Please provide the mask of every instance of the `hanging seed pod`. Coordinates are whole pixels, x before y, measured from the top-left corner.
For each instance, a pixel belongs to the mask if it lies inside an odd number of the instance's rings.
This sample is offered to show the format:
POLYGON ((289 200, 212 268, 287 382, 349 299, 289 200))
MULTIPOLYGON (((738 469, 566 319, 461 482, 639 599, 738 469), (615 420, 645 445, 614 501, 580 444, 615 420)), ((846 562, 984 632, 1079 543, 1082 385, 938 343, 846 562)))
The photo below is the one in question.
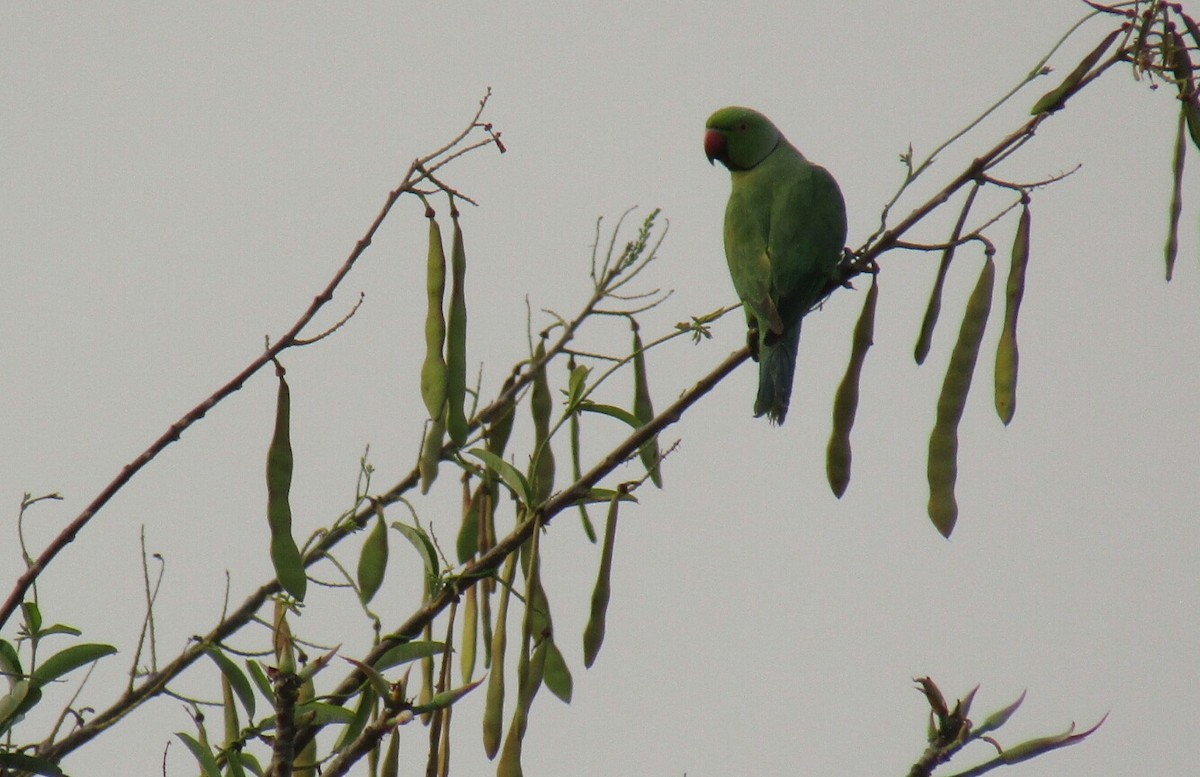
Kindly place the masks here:
POLYGON ((465 281, 466 261, 462 230, 459 221, 457 209, 452 206, 451 215, 453 226, 453 233, 451 259, 451 290, 447 325, 446 358, 447 375, 446 388, 449 411, 447 427, 451 440, 459 447, 466 442, 469 430, 468 423, 464 413, 466 394, 466 357, 467 311, 465 299, 465 281))
POLYGON ((1182 105, 1177 127, 1173 158, 1173 185, 1169 213, 1168 237, 1165 246, 1166 280, 1171 282, 1178 251, 1178 232, 1182 209, 1182 194, 1183 174, 1185 163, 1186 144, 1184 138, 1184 132, 1187 119, 1187 107, 1182 105))
POLYGON ((957 474, 958 425, 961 419, 990 309, 994 279, 994 261, 989 253, 977 283, 969 298, 958 336, 943 383, 938 402, 935 424, 930 439, 927 472, 930 489, 928 510, 931 520, 940 533, 948 538, 953 530, 958 510, 954 490, 957 474))
POLYGON ((300 602, 305 598, 307 580, 302 557, 292 534, 292 518, 289 500, 289 494, 293 471, 293 454, 290 442, 290 389, 285 379, 283 367, 276 362, 276 373, 279 381, 274 431, 267 455, 266 475, 268 496, 267 514, 270 532, 270 555, 279 583, 288 594, 300 602))
POLYGON ((600 564, 591 600, 590 617, 583 634, 584 659, 585 667, 590 668, 598 655, 604 639, 606 624, 606 613, 611 591, 611 574, 620 494, 619 490, 613 496, 610 502, 606 522, 600 564))
POLYGON ((445 438, 446 428, 445 420, 446 414, 444 404, 443 411, 436 416, 428 425, 418 464, 418 470, 420 478, 420 489, 422 494, 426 494, 436 479, 441 457, 441 449, 445 438))
POLYGON ((860 378, 867 352, 873 343, 873 332, 878 293, 877 276, 874 276, 853 334, 851 355, 845 374, 836 394, 833 411, 833 427, 827 449, 827 478, 833 492, 839 499, 844 495, 850 479, 852 455, 850 436, 858 407, 860 378))
POLYGON ((446 264, 441 234, 433 212, 430 207, 426 213, 429 223, 429 237, 427 261, 427 301, 428 307, 425 327, 426 355, 421 370, 420 381, 422 398, 432 419, 441 416, 447 393, 447 366, 443 356, 443 348, 446 335, 446 327, 442 308, 445 289, 446 264))
POLYGON ((927 356, 931 345, 933 331, 940 313, 941 301, 945 280, 963 229, 977 193, 982 186, 977 182, 970 190, 942 255, 934 285, 932 289, 914 350, 914 358, 918 366, 922 364, 927 356))
POLYGON ((1029 254, 1030 228, 1030 211, 1027 199, 1023 204, 1012 251, 1010 269, 1006 287, 1006 302, 1004 322, 997 349, 994 374, 995 388, 995 406, 999 417, 1005 425, 1010 424, 1015 412, 1019 354, 1017 342, 1017 322, 1025 285, 1025 277, 1029 254))
MULTIPOLYGON (((555 469, 555 462, 549 440, 550 423, 553 406, 545 365, 537 369, 533 379, 530 394, 530 405, 535 434, 534 443, 535 456, 529 478, 533 486, 533 506, 540 504, 546 500, 553 492, 555 469)), ((545 341, 541 339, 535 351, 534 362, 541 362, 546 355, 545 341)))
POLYGON ((512 585, 515 577, 517 559, 515 554, 510 554, 506 561, 501 577, 500 597, 495 619, 491 644, 491 663, 482 722, 483 728, 483 742, 486 755, 490 759, 494 759, 500 749, 503 721, 503 711, 505 691, 504 667, 507 642, 507 614, 512 585))
MULTIPOLYGON (((643 345, 636 321, 630 318, 633 329, 633 361, 635 390, 633 408, 634 414, 643 425, 652 420, 655 414, 649 389, 643 345)), ((661 489, 663 484, 660 468, 660 452, 656 435, 640 447, 639 454, 642 462, 655 486, 661 489)))

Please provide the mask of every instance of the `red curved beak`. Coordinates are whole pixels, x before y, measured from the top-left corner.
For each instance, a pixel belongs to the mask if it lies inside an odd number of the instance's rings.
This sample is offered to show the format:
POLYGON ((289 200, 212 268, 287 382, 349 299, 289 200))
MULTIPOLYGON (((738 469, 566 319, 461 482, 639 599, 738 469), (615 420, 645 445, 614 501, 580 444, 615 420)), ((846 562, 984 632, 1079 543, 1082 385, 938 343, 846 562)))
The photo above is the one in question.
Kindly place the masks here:
POLYGON ((726 149, 726 139, 723 133, 714 129, 708 129, 705 134, 704 141, 704 147, 707 158, 711 165, 716 159, 723 159, 726 149))

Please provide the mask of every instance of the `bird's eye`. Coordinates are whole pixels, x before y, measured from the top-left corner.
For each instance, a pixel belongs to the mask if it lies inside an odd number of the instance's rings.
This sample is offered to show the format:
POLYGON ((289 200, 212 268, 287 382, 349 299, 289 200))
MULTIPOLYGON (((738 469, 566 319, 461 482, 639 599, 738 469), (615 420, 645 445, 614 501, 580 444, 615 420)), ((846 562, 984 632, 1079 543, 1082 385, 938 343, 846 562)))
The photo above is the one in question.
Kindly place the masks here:
POLYGON ((746 131, 748 128, 748 123, 744 121, 739 124, 738 130, 739 128, 739 131, 746 131))

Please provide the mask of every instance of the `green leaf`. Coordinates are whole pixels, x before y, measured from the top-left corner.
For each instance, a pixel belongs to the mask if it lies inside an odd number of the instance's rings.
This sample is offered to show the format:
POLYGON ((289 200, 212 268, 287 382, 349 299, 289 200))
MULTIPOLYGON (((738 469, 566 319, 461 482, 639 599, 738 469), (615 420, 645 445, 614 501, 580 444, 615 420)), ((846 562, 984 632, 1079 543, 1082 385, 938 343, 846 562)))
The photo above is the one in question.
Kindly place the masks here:
POLYGON ((9 752, 0 754, 0 770, 7 774, 7 770, 43 775, 47 777, 65 777, 64 772, 55 764, 49 761, 22 753, 9 752))
POLYGON ((422 640, 399 644, 387 651, 373 664, 377 670, 382 671, 401 664, 424 658, 442 654, 445 650, 445 642, 422 640))
MULTIPOLYGON (((635 322, 631 321, 633 328, 633 358, 635 391, 634 396, 634 415, 642 426, 650 422, 655 415, 648 383, 646 363, 643 344, 635 322)), ((656 435, 640 447, 639 456, 653 484, 661 489, 663 485, 661 470, 660 452, 656 435)))
POLYGON ((259 662, 252 659, 247 659, 245 663, 247 667, 249 675, 255 686, 263 697, 273 702, 275 696, 272 684, 259 662))
POLYGON ((355 716, 352 711, 340 706, 318 701, 311 701, 297 705, 295 714, 298 721, 303 720, 306 725, 324 726, 333 724, 346 725, 353 723, 355 716))
POLYGON ((212 659, 222 673, 229 681, 232 688, 246 712, 249 719, 253 719, 255 715, 256 703, 252 687, 245 673, 226 655, 213 645, 207 645, 204 652, 212 659))
POLYGON ((0 677, 4 677, 8 681, 10 686, 24 674, 21 665, 18 653, 10 643, 4 640, 0 639, 0 677))
POLYGON ((187 733, 177 731, 176 736, 181 740, 197 760, 205 777, 222 777, 219 765, 212 751, 187 733))
POLYGON ((438 709, 443 709, 448 707, 481 684, 485 678, 480 679, 454 689, 435 694, 428 703, 414 706, 412 710, 414 714, 423 714, 438 709))
POLYGON ((977 737, 981 735, 997 729, 1004 725, 1022 704, 1026 696, 1026 691, 1023 691, 1017 699, 1005 707, 991 714, 978 726, 973 730, 973 735, 977 737))
POLYGON ((624 422, 634 429, 640 429, 643 423, 637 416, 621 408, 612 405, 595 403, 590 401, 585 401, 580 404, 580 410, 586 412, 596 413, 609 416, 624 422))
MULTIPOLYGON (((378 697, 375 683, 373 682, 359 691, 358 702, 355 709, 353 718, 342 732, 334 748, 334 752, 341 752, 361 734, 370 720, 372 710, 378 697)), ((385 698, 388 691, 385 683, 384 690, 385 698)), ((356 663, 360 668, 367 669, 364 665, 356 663)))
POLYGON ((38 666, 33 672, 33 681, 39 685, 44 685, 57 679, 76 669, 94 662, 104 657, 119 652, 112 645, 89 643, 69 647, 55 654, 38 666))
POLYGON ((436 549, 427 534, 423 529, 395 521, 390 525, 400 532, 417 550, 422 557, 427 575, 436 578, 440 571, 436 549))
POLYGON ((26 633, 32 637, 36 637, 40 636, 42 621, 40 610, 36 602, 32 601, 21 602, 20 606, 22 611, 26 633))
POLYGON ((529 482, 520 471, 491 451, 475 447, 468 452, 483 462, 491 471, 495 472, 524 505, 532 505, 532 493, 529 482))

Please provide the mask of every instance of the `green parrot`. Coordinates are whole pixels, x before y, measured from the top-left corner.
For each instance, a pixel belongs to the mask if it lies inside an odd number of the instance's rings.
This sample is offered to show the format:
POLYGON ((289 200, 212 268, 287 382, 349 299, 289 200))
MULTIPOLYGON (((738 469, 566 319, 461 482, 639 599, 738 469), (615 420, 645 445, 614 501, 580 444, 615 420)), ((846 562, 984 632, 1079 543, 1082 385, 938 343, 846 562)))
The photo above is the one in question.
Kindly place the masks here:
POLYGON ((753 411, 756 417, 766 414, 771 423, 782 424, 788 410, 802 319, 821 299, 823 290, 834 277, 844 249, 847 230, 845 204, 837 183, 827 170, 808 161, 763 114, 748 108, 732 106, 718 110, 707 120, 704 146, 709 162, 719 161, 731 172, 732 188, 725 213, 724 247, 735 290, 743 304, 749 329, 748 338, 751 354, 759 362, 759 385, 753 411))

